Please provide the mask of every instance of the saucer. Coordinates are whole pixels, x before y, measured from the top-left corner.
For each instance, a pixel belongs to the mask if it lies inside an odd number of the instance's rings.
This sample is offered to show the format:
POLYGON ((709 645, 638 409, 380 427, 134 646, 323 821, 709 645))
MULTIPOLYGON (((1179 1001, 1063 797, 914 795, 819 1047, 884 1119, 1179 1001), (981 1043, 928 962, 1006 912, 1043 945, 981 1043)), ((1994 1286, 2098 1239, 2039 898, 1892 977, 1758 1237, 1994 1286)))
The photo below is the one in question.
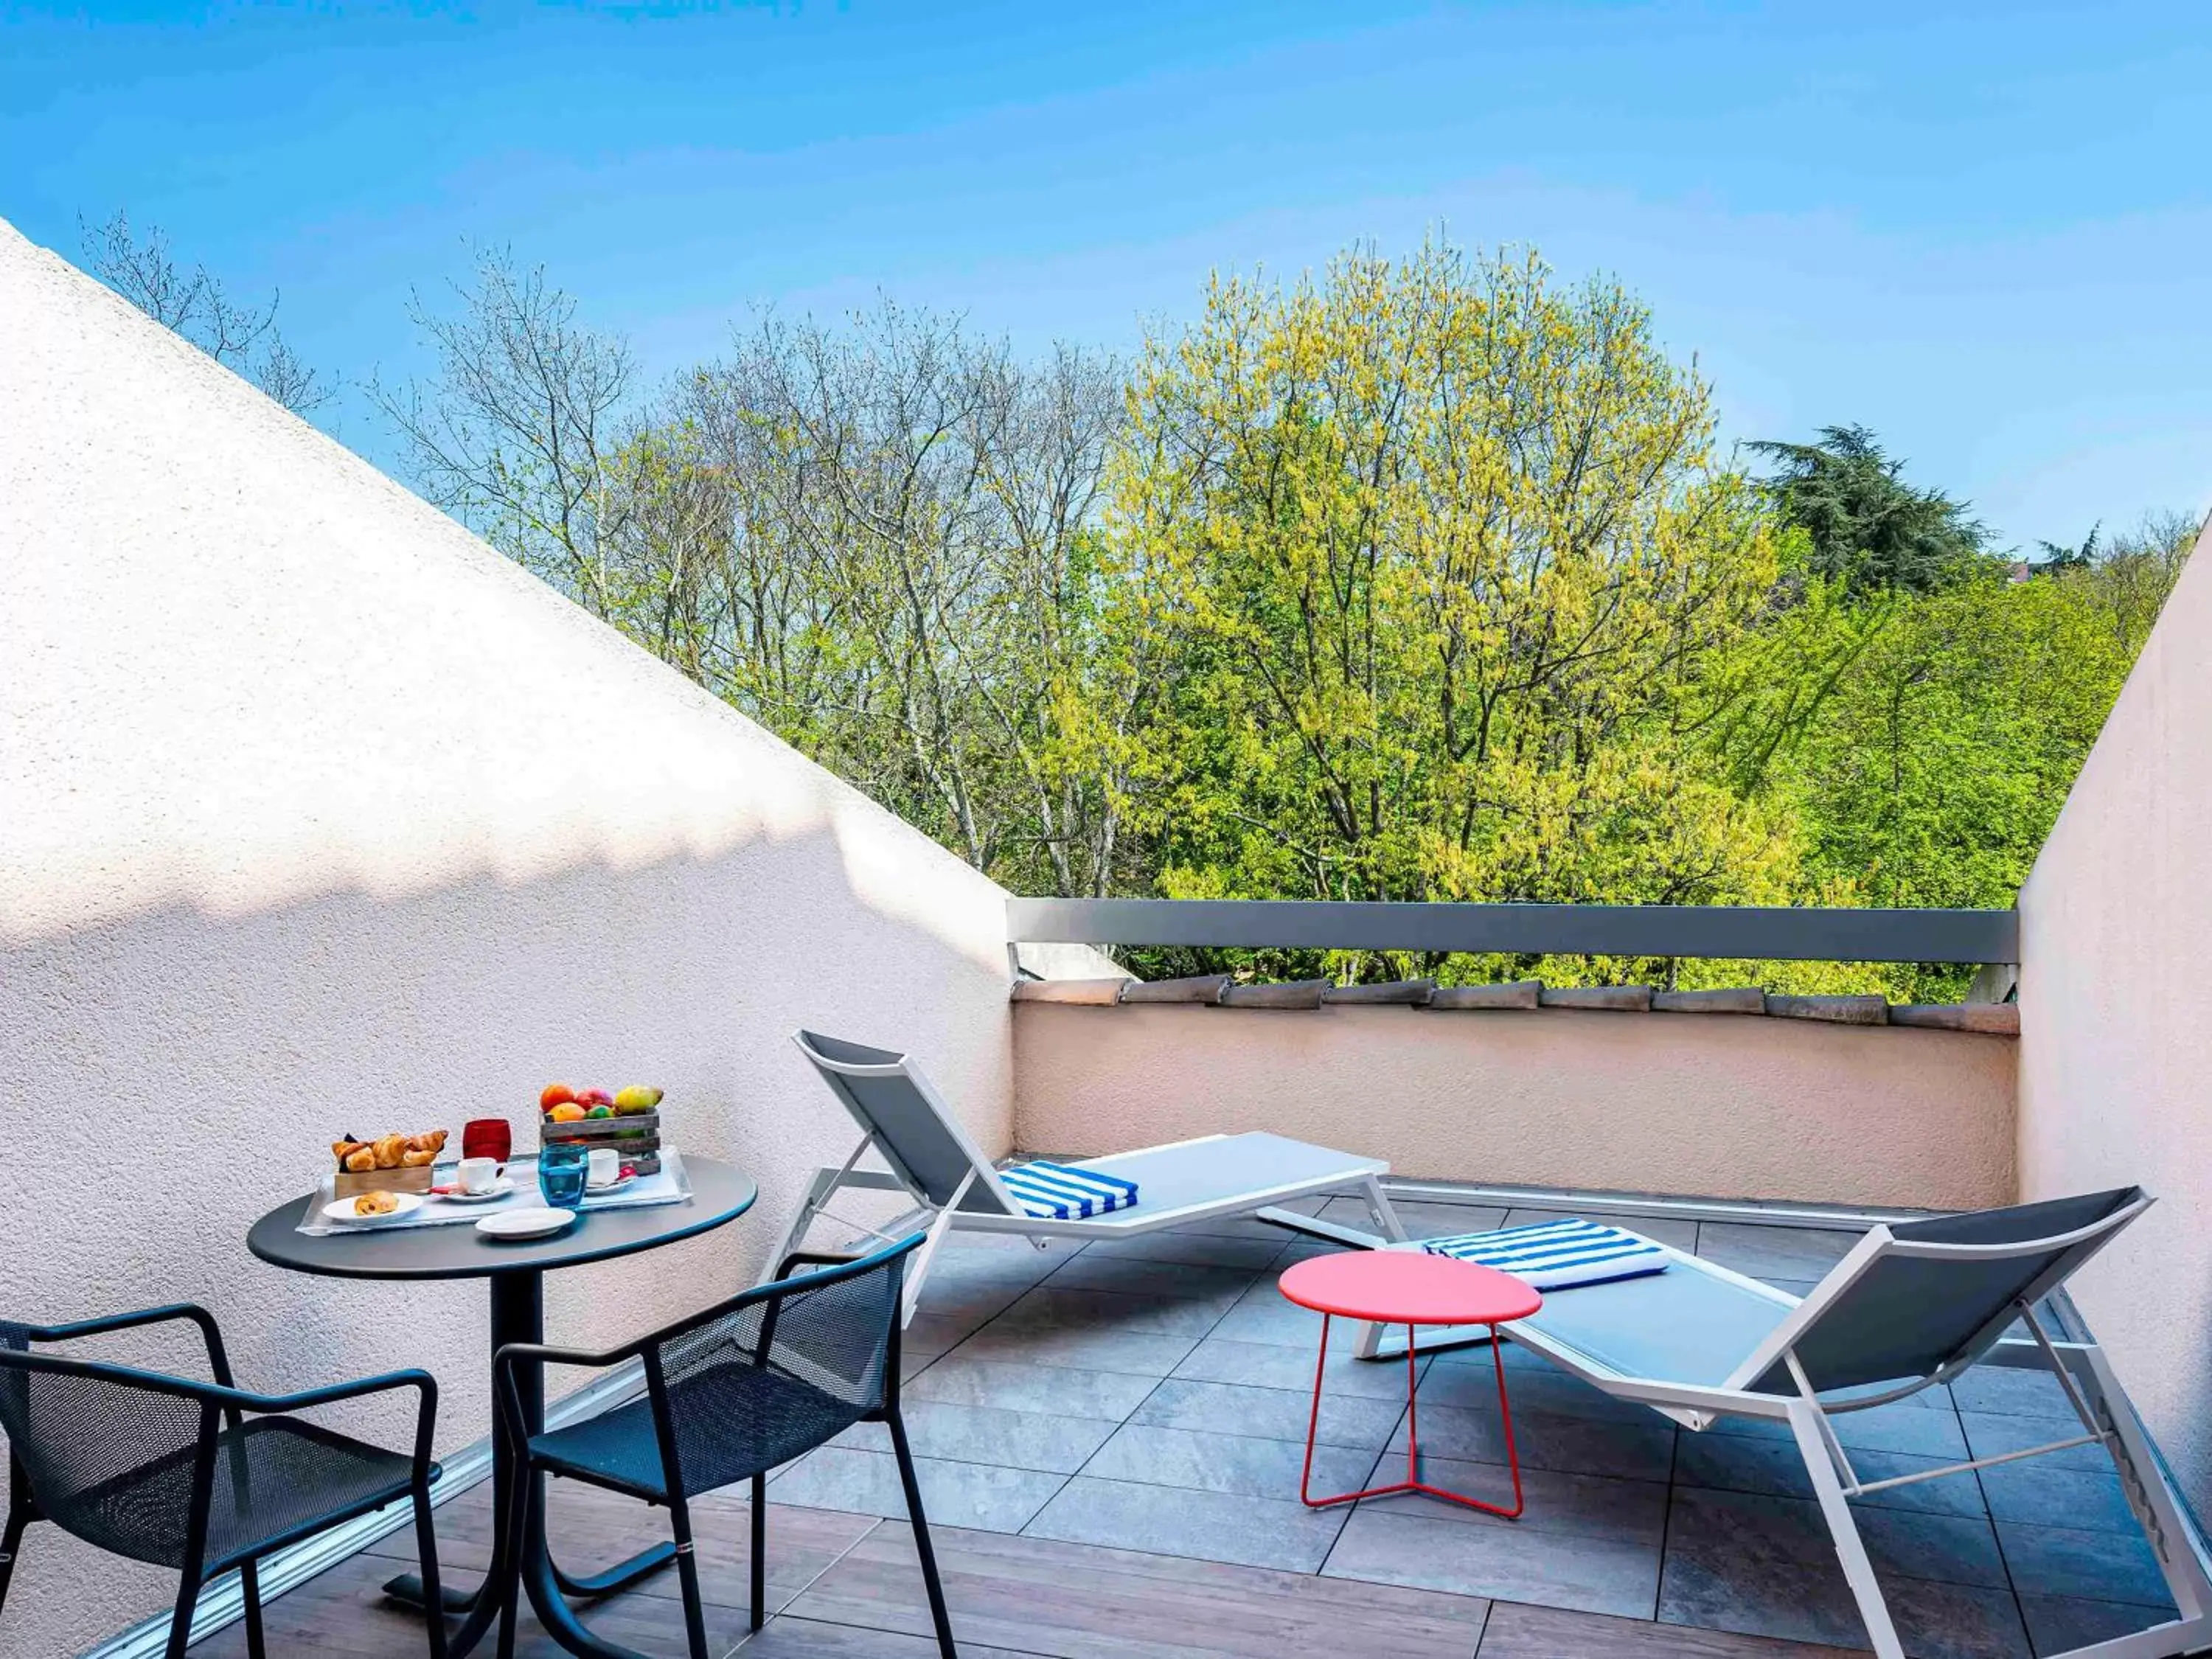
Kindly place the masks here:
POLYGON ((476 1231, 495 1239, 516 1241, 544 1237, 558 1232, 574 1223, 576 1212, 550 1207, 534 1207, 510 1211, 483 1218, 475 1224, 476 1231))
POLYGON ((457 1188, 434 1194, 442 1201, 470 1205, 487 1203, 509 1195, 514 1189, 514 1182, 510 1177, 501 1176, 488 1189, 481 1193, 468 1193, 457 1188))

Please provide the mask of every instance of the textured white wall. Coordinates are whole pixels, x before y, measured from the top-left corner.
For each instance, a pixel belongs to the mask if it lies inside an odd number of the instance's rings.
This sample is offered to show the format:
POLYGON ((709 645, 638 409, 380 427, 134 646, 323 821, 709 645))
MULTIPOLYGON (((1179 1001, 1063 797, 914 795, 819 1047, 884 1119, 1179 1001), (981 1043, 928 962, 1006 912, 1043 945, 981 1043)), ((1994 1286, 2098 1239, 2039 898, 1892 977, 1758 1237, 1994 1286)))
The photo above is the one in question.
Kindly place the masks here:
MULTIPOLYGON (((247 1386, 289 1389, 410 1364, 438 1374, 447 1447, 487 1428, 483 1286, 350 1285, 290 1275, 251 1259, 242 1240, 255 1217, 311 1180, 336 1133, 434 1127, 501 1109, 526 1124, 544 1081, 662 1084, 680 1145, 735 1160, 760 1180, 762 1206, 734 1227, 665 1252, 551 1277, 548 1323, 556 1340, 608 1341, 749 1281, 791 1207, 801 1170, 848 1150, 844 1119, 785 1038, 801 1022, 924 1054, 987 1148, 1009 1144, 1011 1076, 1002 892, 969 868, 667 670, 216 364, 0 222, 0 1210, 9 1243, 0 1315, 44 1321, 191 1297, 217 1310, 247 1386)), ((70 1653, 168 1600, 169 1577, 91 1554, 35 1528, 0 1622, 0 1652, 25 1656, 70 1653)), ((371 1413, 356 1426, 396 1435, 401 1425, 371 1413)))
POLYGON ((2008 1201, 2014 1182, 2014 1039, 1908 1028, 1863 1028, 1766 1017, 1564 1011, 1449 1012, 1346 1006, 1289 1012, 1165 1004, 1084 1006, 1026 1001, 1015 1005, 1017 1139, 1026 1151, 1097 1154, 1217 1132, 1267 1129, 1389 1159, 1396 1173, 1411 1177, 1905 1206, 1965 1207, 2008 1201))
POLYGON ((2212 1002, 2206 998, 2205 966, 2212 951, 2212 533, 2203 534, 2096 744, 2021 894, 2021 1183, 2029 1198, 2140 1182, 2161 1200, 2081 1275, 2077 1297, 2201 1516, 2212 1515, 2212 1002))

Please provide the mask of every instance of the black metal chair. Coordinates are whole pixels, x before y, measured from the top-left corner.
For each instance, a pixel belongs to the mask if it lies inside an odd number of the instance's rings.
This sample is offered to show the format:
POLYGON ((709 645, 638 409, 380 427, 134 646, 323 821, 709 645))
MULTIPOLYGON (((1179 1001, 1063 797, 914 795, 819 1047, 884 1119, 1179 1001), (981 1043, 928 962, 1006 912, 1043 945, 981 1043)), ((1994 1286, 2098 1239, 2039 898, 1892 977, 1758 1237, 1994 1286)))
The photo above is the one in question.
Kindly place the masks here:
MULTIPOLYGON (((165 1653, 172 1659, 185 1655, 195 1607, 204 1584, 234 1565, 241 1573, 249 1653, 264 1656, 256 1561, 265 1553, 404 1497, 410 1497, 428 1607, 441 1606, 428 1497, 436 1388, 428 1374, 411 1370, 283 1396, 236 1389, 217 1325, 202 1308, 182 1304, 45 1328, 0 1321, 0 1426, 9 1440, 10 1501, 0 1544, 0 1608, 27 1523, 41 1519, 114 1554, 179 1571, 180 1582, 165 1653), (174 1320, 191 1320, 204 1334, 211 1383, 117 1364, 66 1359, 32 1352, 31 1344, 57 1342, 174 1320), (394 1454, 290 1415, 309 1408, 407 1387, 420 1392, 412 1455, 394 1454)), ((442 1619, 428 1619, 433 1659, 447 1654, 442 1619)))
MULTIPOLYGON (((777 1278, 615 1350, 594 1353, 526 1343, 501 1346, 494 1362, 510 1433, 526 1443, 526 1463, 507 1521, 516 1541, 510 1559, 520 1561, 529 1504, 539 1501, 540 1472, 575 1479, 670 1510, 690 1656, 706 1659, 708 1650, 687 1500, 697 1495, 750 1478, 751 1628, 761 1629, 765 1608, 766 1474, 864 1420, 886 1424, 896 1455, 941 1656, 957 1654, 898 1400, 902 1285, 908 1255, 924 1241, 918 1233, 867 1255, 794 1251, 778 1265, 777 1278), (517 1368, 549 1363, 599 1368, 641 1359, 647 1389, 643 1395, 574 1425, 525 1437, 517 1368), (787 1278, 802 1263, 817 1270, 787 1278)), ((512 1659, 520 1587, 519 1569, 504 1585, 500 1659, 512 1659)))

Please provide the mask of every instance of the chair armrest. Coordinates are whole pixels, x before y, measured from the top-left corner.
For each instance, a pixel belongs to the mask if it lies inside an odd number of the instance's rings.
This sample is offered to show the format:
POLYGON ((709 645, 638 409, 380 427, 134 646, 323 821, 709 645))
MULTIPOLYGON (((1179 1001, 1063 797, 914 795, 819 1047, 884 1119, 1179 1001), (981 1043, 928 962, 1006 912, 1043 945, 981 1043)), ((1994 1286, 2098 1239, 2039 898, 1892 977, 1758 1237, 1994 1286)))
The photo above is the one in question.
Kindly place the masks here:
POLYGON ((284 1395, 263 1394, 233 1388, 224 1391, 240 1409, 264 1414, 283 1414, 409 1387, 419 1389, 428 1401, 434 1402, 437 1389, 434 1378, 425 1370, 410 1369, 284 1395))
POLYGON ((774 1279, 780 1280, 788 1277, 793 1266, 803 1263, 823 1267, 841 1266, 861 1259, 866 1253, 795 1250, 785 1255, 777 1268, 774 1279))
POLYGON ((184 1320, 198 1324, 204 1340, 211 1374, 216 1383, 228 1389, 235 1386, 218 1327, 211 1314, 196 1304, 180 1304, 43 1327, 23 1327, 26 1335, 33 1340, 46 1342, 70 1340, 162 1322, 184 1320))
POLYGON ((593 1352, 538 1343, 508 1343, 501 1346, 493 1355, 495 1407, 511 1416, 511 1427, 519 1444, 527 1437, 516 1375, 523 1364, 558 1364, 592 1369, 607 1368, 639 1355, 653 1339, 646 1338, 605 1352, 593 1352))
POLYGON ((643 1344, 634 1342, 615 1349, 594 1352, 539 1343, 509 1343, 501 1346, 494 1355, 495 1370, 504 1370, 520 1363, 556 1364, 587 1368, 605 1368, 636 1356, 643 1344))
POLYGON ((235 1425, 239 1413, 282 1415, 411 1387, 418 1392, 416 1439, 412 1455, 417 1475, 427 1481, 431 1462, 438 1390, 434 1377, 421 1369, 409 1369, 285 1395, 260 1394, 230 1387, 197 1391, 224 1407, 235 1425))

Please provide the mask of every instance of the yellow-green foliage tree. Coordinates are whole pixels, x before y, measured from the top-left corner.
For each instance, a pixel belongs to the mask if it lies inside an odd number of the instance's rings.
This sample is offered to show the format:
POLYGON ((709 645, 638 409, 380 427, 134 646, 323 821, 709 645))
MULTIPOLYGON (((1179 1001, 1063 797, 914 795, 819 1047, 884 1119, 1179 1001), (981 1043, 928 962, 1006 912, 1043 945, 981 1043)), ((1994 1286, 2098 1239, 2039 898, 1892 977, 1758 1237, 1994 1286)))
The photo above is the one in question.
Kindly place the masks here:
POLYGON ((1562 289, 1536 259, 1476 258, 1433 242, 1401 264, 1355 252, 1291 289, 1217 279, 1188 332, 1150 341, 1131 382, 1128 429, 1113 473, 1109 536, 1121 622, 1141 637, 1176 637, 1180 672, 1145 735, 1158 774, 1138 818, 1158 841, 1161 890, 1176 895, 1337 898, 1720 902, 1776 899, 1788 890, 1794 848, 1778 817, 1733 796, 1689 726, 1701 661, 1747 629, 1776 573, 1771 524, 1748 481, 1715 462, 1708 388, 1657 348, 1644 309, 1610 283, 1562 289))

